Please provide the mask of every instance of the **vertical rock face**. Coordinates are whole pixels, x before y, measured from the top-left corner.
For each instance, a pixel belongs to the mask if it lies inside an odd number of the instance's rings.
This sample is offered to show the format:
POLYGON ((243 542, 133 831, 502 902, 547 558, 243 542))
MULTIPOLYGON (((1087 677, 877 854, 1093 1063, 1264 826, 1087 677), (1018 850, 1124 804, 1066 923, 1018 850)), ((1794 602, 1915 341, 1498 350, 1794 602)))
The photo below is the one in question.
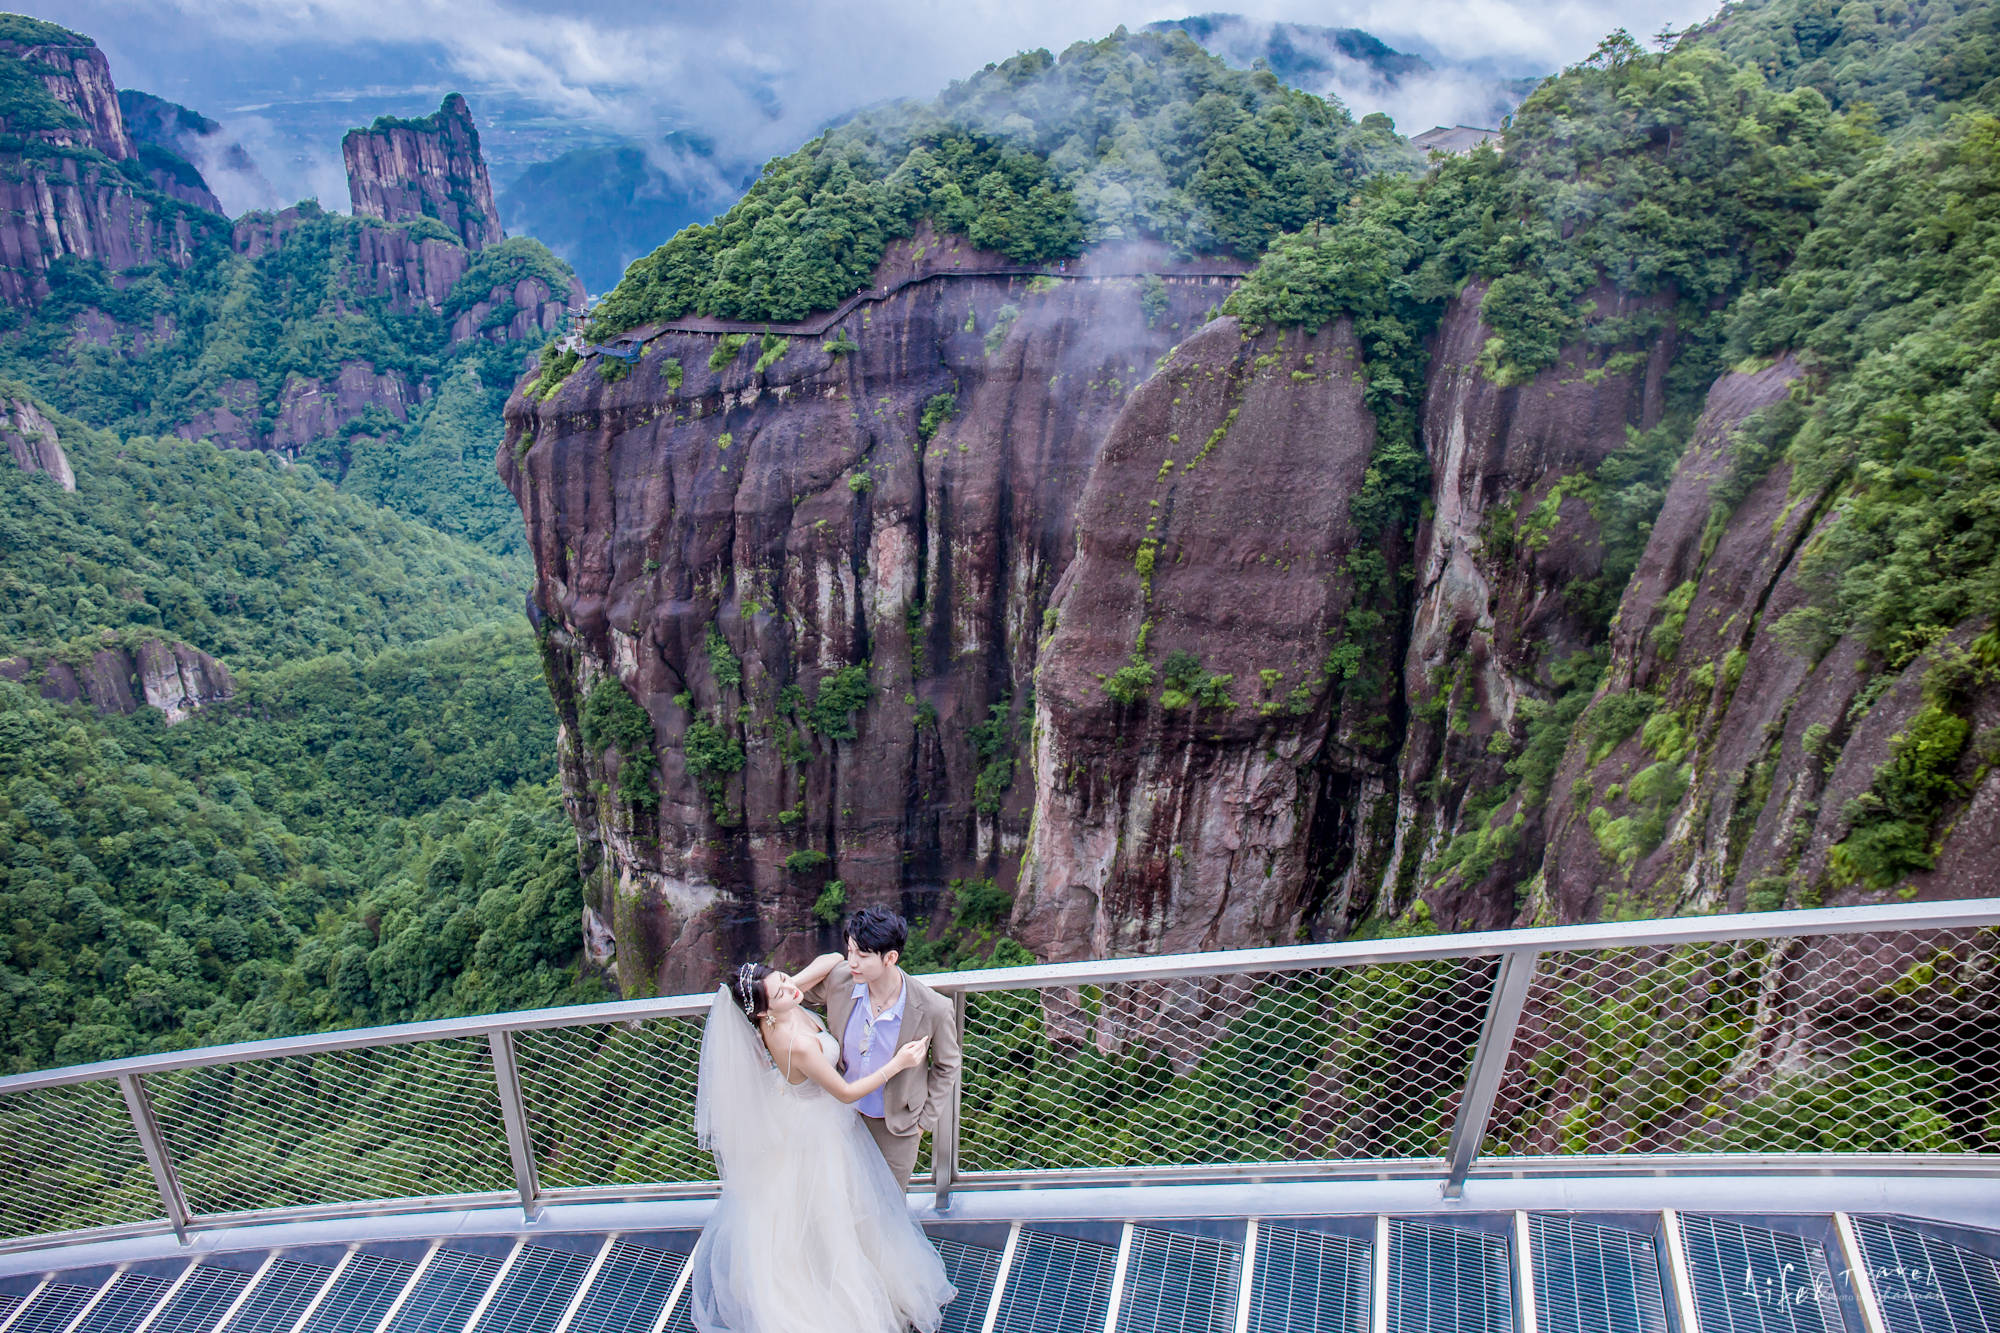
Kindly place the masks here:
POLYGON ((5 127, 13 133, 26 133, 52 145, 94 149, 116 162, 137 156, 137 148, 127 130, 106 59, 89 38, 44 23, 45 36, 22 41, 0 39, 0 57, 20 61, 38 78, 51 97, 73 118, 74 124, 48 128, 7 123, 5 127))
MULTIPOLYGON (((1413 609, 1401 684, 1411 712, 1401 747, 1395 851, 1370 912, 1399 914, 1419 892, 1444 921, 1466 928, 1493 928, 1513 920, 1520 857, 1531 863, 1540 843, 1534 805, 1511 799, 1497 817, 1506 830, 1469 871, 1437 864, 1456 836, 1487 823, 1462 816, 1466 796, 1504 784, 1506 757, 1523 728, 1522 703, 1546 699, 1551 669, 1600 637, 1573 597, 1602 570, 1603 553, 1591 507, 1576 493, 1600 463, 1661 417, 1675 339, 1671 327, 1613 368, 1614 348, 1566 347, 1557 364, 1516 387, 1496 385, 1477 366, 1490 332, 1478 316, 1485 287, 1474 282, 1450 305, 1435 336, 1421 432, 1432 470, 1432 514, 1418 530, 1413 609)), ((1615 318, 1653 308, 1607 289, 1594 296, 1615 318)))
MULTIPOLYGON (((1981 624, 1963 626, 1894 674, 1871 675, 1864 642, 1816 632, 1803 562, 1839 516, 1829 494, 1801 487, 1782 459, 1759 476, 1746 422, 1783 401, 1803 375, 1795 360, 1784 357, 1755 372, 1732 372, 1717 380, 1620 609, 1603 698, 1638 701, 1645 724, 1595 747, 1573 744, 1554 787, 1539 909, 1566 919, 1599 915, 1614 896, 1673 910, 1737 910, 1866 900, 1870 886, 1832 871, 1831 850, 1853 830, 1854 809, 1926 701, 1926 680, 1943 662, 1962 661, 1981 624)), ((1991 892, 1991 854, 2000 836, 2000 784, 1992 780, 1990 757, 1971 744, 1948 775, 1966 800, 1936 832, 1934 867, 1906 879, 1924 897, 1964 897, 1991 892)), ((2000 688, 1973 675, 1964 708, 1976 736, 2000 723, 2000 688)))
POLYGON ((356 288, 362 295, 383 297, 397 313, 441 312, 454 287, 473 261, 467 248, 438 237, 418 238, 405 228, 369 228, 358 233, 355 260, 356 288))
POLYGON ((288 236, 306 220, 306 211, 297 205, 280 211, 252 213, 236 220, 231 228, 231 245, 235 253, 254 260, 280 249, 288 236))
POLYGON ((589 879, 588 948, 631 990, 700 988, 729 959, 800 955, 831 940, 813 908, 889 901, 914 916, 937 912, 952 880, 989 877, 1016 894, 1010 932, 1044 959, 1206 949, 1328 936, 1423 905, 1447 929, 1861 899, 1884 891, 1853 870, 1852 838, 1885 807, 1878 787, 1944 689, 1965 732, 1936 819, 1903 833, 1932 864, 1895 884, 1941 898, 1986 892, 2000 828, 2000 650, 1986 624, 1961 625, 1887 675, 1860 641, 1816 631, 1809 563, 1840 507, 1767 459, 1759 424, 1805 377, 1791 358, 1721 375, 1692 426, 1665 408, 1678 341, 1671 301, 1594 292, 1595 309, 1633 341, 1565 348, 1553 367, 1514 384, 1488 377, 1479 284, 1456 297, 1436 331, 1419 428, 1431 489, 1414 541, 1357 525, 1376 439, 1348 326, 1245 334, 1195 279, 1168 280, 1166 311, 1148 324, 1134 282, 1023 280, 984 271, 928 234, 894 247, 877 280, 929 262, 932 275, 859 307, 809 341, 654 330, 637 365, 591 358, 545 400, 516 395, 499 467, 526 515, 539 576, 532 606, 563 723, 563 773, 589 879), (1650 524, 1603 504, 1658 486, 1666 498, 1650 524))
POLYGON ((635 366, 593 358, 545 402, 515 396, 500 471, 522 506, 538 569, 534 603, 562 723, 561 762, 603 953, 629 992, 702 986, 724 958, 815 949, 830 938, 810 910, 827 880, 842 880, 848 906, 881 901, 928 914, 951 879, 988 876, 1011 886, 1031 815, 1028 734, 1043 612, 1077 545, 1076 502, 1121 405, 1167 349, 1229 291, 1227 278, 1167 278, 1165 308, 1148 320, 1137 278, 1047 279, 974 275, 955 244, 926 235, 893 246, 884 273, 935 272, 813 337, 725 344, 715 334, 671 333, 653 339, 635 366), (638 702, 654 734, 650 750, 583 741, 582 724, 609 688, 638 702), (631 763, 656 766, 635 802, 621 775, 631 763))
POLYGON ((306 444, 336 435, 343 426, 376 407, 398 422, 405 422, 417 396, 404 373, 396 370, 377 372, 371 362, 352 360, 342 363, 338 376, 330 382, 295 374, 289 377, 284 387, 278 414, 265 447, 294 457, 306 444))
POLYGON ((555 291, 539 277, 528 277, 494 289, 459 313, 452 322, 451 341, 455 344, 482 338, 493 341, 530 342, 559 332, 569 311, 584 309, 587 297, 580 281, 573 279, 566 290, 555 291))
POLYGON ((17 61, 31 81, 15 93, 0 128, 15 146, 0 152, 0 300, 17 307, 38 305, 49 294, 45 273, 53 261, 73 254, 117 270, 160 261, 183 269, 191 263, 208 214, 134 185, 116 165, 140 154, 125 126, 105 59, 89 39, 52 25, 19 19, 28 40, 0 41, 0 60, 17 61))
POLYGON ((1374 419, 1363 403, 1359 346, 1344 323, 1311 336, 1271 331, 1247 340, 1232 319, 1219 319, 1183 344, 1126 404, 1099 456, 1079 505, 1077 554, 1058 585, 1036 690, 1035 820, 1013 932, 1040 957, 1068 958, 1260 945, 1292 936, 1352 865, 1357 844, 1351 814, 1365 785, 1380 790, 1392 753, 1383 700, 1333 689, 1325 659, 1359 601, 1350 558, 1383 545, 1357 538, 1348 502, 1362 488, 1375 437, 1374 419))
POLYGON ((69 254, 100 261, 108 268, 124 269, 160 261, 183 269, 193 262, 198 232, 187 212, 164 213, 135 192, 130 182, 115 169, 98 162, 67 157, 26 159, 0 152, 0 299, 14 306, 34 306, 46 298, 49 289, 44 275, 52 262, 69 254))
POLYGON ((454 92, 443 101, 438 112, 419 120, 379 119, 372 128, 351 130, 341 142, 354 214, 397 223, 431 216, 453 231, 469 249, 476 250, 505 238, 481 154, 478 135, 465 99, 454 92))
POLYGON ((42 696, 65 703, 88 703, 100 713, 130 714, 143 706, 157 708, 170 726, 202 708, 228 699, 234 694, 234 682, 224 664, 183 643, 149 639, 127 644, 109 643, 80 660, 53 658, 39 662, 21 657, 0 660, 0 676, 19 682, 38 676, 42 696))
POLYGON ((222 127, 188 108, 142 92, 120 88, 115 97, 139 159, 156 187, 171 197, 226 217, 226 210, 204 178, 199 164, 207 159, 233 176, 251 179, 266 193, 270 190, 241 144, 222 140, 222 127))
POLYGON ((62 448, 56 429, 32 403, 19 399, 9 399, 0 404, 0 433, 16 466, 25 472, 46 474, 54 479, 65 491, 73 492, 77 489, 74 473, 62 448))
POLYGON ((206 439, 223 448, 250 449, 263 447, 263 437, 259 432, 258 383, 250 379, 233 379, 221 382, 217 387, 218 406, 199 410, 174 432, 182 438, 189 440, 206 439))

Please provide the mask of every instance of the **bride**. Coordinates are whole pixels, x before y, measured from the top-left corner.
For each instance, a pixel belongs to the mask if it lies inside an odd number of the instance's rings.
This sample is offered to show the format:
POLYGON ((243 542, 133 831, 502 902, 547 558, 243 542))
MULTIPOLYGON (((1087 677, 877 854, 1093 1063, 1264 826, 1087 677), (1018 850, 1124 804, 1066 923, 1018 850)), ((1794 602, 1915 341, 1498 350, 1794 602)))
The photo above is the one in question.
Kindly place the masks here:
POLYGON ((839 1046, 806 1008, 795 978, 759 964, 746 964, 716 992, 700 1052, 697 1127, 700 1143, 714 1154, 721 1185, 719 1201, 690 1258, 689 1314, 700 1333, 791 1333, 822 1328, 852 1333, 902 1333, 911 1327, 930 1333, 942 1322, 941 1306, 956 1296, 933 1247, 907 1214, 905 1198, 851 1104, 925 1058, 925 1040, 904 1044, 888 1065, 850 1084, 836 1069, 839 1046))

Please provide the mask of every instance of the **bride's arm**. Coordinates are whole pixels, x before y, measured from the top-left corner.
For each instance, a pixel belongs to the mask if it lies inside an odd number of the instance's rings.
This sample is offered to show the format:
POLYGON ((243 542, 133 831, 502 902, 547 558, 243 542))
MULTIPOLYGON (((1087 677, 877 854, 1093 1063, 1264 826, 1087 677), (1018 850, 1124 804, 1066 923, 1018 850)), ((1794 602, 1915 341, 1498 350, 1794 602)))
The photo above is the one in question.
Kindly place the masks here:
POLYGON ((798 972, 792 975, 792 981, 800 990, 810 992, 820 985, 830 974, 834 966, 843 960, 844 955, 837 953, 827 953, 820 956, 798 972))
POLYGON ((788 1052, 776 1053, 780 1065, 785 1064, 789 1055, 789 1069, 803 1073, 843 1103, 852 1104, 880 1088, 895 1074, 922 1064, 930 1039, 924 1038, 903 1044, 889 1062, 881 1068, 853 1082, 846 1081, 826 1058, 816 1039, 794 1040, 788 1052))

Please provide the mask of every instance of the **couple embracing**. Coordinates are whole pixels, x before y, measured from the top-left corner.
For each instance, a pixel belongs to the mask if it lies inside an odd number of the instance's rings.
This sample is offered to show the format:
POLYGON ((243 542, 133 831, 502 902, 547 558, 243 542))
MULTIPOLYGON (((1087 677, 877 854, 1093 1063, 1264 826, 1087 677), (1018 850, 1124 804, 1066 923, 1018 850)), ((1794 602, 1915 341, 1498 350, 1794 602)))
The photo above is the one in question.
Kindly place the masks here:
POLYGON ((930 1242, 907 1214, 904 1194, 922 1138, 956 1090, 960 1058, 951 1004, 897 966, 908 932, 901 916, 873 907, 848 918, 846 955, 827 953, 795 975, 748 963, 725 980, 711 1006, 700 1055, 697 1124, 700 1143, 715 1155, 721 1195, 690 1261, 689 1311, 700 1333, 790 1333, 819 1328, 865 1333, 935 1330, 955 1293, 930 1242), (826 1004, 830 1026, 804 1006, 809 999, 826 1004))

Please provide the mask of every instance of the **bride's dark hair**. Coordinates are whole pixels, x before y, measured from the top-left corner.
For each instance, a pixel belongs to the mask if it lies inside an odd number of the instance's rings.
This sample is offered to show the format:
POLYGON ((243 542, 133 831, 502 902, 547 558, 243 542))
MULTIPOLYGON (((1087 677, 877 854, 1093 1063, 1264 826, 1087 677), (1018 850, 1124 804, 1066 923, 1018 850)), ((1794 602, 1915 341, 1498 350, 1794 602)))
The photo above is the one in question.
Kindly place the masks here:
POLYGON ((768 1011, 769 1002, 764 980, 774 969, 760 963, 744 963, 735 973, 730 983, 733 998, 746 1017, 753 1022, 768 1011))

